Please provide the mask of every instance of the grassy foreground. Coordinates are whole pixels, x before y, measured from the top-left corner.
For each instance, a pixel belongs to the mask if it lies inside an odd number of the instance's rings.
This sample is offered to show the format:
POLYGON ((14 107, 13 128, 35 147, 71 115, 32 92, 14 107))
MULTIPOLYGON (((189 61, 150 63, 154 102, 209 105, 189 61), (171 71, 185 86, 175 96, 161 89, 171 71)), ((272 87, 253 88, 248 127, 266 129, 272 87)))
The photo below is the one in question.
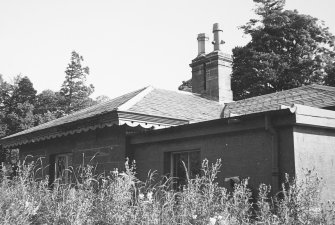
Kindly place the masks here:
POLYGON ((228 224, 335 224, 335 206, 333 202, 321 204, 319 197, 321 183, 319 178, 311 172, 306 173, 305 179, 298 182, 294 180, 284 185, 282 191, 275 198, 269 198, 270 186, 260 184, 258 198, 251 201, 251 192, 247 187, 247 179, 236 185, 232 193, 219 186, 215 181, 221 165, 221 161, 211 164, 205 159, 202 164, 202 175, 194 179, 189 179, 187 184, 182 191, 174 191, 170 188, 174 180, 170 179, 158 183, 153 181, 154 174, 149 173, 147 182, 136 180, 134 166, 127 163, 124 172, 113 171, 104 176, 95 174, 92 166, 83 166, 72 172, 75 176, 73 184, 62 184, 56 181, 52 189, 48 185, 48 178, 41 180, 35 178, 36 164, 20 165, 17 176, 12 179, 6 177, 7 172, 4 168, 0 176, 0 224, 98 224, 102 225, 115 224, 228 224))

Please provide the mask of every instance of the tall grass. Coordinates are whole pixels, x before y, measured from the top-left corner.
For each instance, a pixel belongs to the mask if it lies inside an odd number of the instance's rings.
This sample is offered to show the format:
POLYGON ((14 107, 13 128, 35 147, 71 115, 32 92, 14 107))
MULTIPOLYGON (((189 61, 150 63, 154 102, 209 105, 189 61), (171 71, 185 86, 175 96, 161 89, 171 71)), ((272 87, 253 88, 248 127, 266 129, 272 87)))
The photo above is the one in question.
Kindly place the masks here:
POLYGON ((56 181, 51 188, 48 184, 48 176, 41 180, 36 179, 36 163, 19 165, 16 177, 10 179, 7 172, 4 166, 0 176, 0 224, 97 224, 101 225, 114 224, 242 224, 335 224, 335 206, 333 202, 320 203, 320 192, 321 180, 312 172, 307 172, 305 179, 297 181, 287 178, 287 182, 282 186, 282 191, 277 195, 271 198, 269 195, 271 187, 264 184, 260 184, 257 199, 251 200, 252 195, 248 187, 248 180, 244 180, 234 186, 234 191, 229 192, 224 188, 219 186, 216 180, 221 164, 220 159, 211 164, 205 159, 202 163, 202 174, 193 179, 188 178, 187 184, 179 191, 173 190, 173 179, 163 179, 159 182, 153 180, 155 173, 149 173, 147 181, 139 181, 136 177, 134 164, 130 165, 126 162, 124 172, 115 170, 106 175, 96 174, 93 167, 89 165, 83 166, 72 170, 72 183, 66 184, 56 181))

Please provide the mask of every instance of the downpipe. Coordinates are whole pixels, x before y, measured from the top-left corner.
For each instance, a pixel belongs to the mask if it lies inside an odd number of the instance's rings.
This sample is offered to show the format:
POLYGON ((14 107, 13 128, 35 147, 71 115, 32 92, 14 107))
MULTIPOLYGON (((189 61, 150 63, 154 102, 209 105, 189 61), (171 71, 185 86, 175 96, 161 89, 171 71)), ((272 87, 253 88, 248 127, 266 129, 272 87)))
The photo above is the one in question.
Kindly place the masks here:
POLYGON ((278 134, 277 130, 273 127, 273 125, 271 121, 271 117, 267 114, 265 116, 265 130, 270 134, 271 138, 272 160, 272 172, 271 170, 272 179, 271 186, 273 193, 277 193, 278 192, 280 188, 279 177, 279 166, 278 153, 279 147, 278 134))

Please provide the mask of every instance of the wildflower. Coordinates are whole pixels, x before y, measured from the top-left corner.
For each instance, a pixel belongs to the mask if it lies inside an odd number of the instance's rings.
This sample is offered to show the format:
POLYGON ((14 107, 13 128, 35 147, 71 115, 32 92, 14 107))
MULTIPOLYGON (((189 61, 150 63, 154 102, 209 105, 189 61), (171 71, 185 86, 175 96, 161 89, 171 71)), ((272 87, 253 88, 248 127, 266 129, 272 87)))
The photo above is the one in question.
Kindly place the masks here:
POLYGON ((30 204, 29 200, 28 202, 27 200, 25 203, 25 208, 29 208, 30 204))
POLYGON ((138 196, 139 200, 143 200, 144 196, 144 194, 140 193, 138 196))
POLYGON ((153 193, 151 191, 147 193, 147 198, 150 203, 152 201, 152 197, 153 193))
POLYGON ((114 176, 118 176, 119 173, 117 168, 115 168, 112 172, 114 176))
POLYGON ((320 211, 322 211, 320 207, 314 207, 309 210, 310 212, 315 214, 316 215, 320 213, 322 212, 320 211))
POLYGON ((209 225, 215 225, 216 224, 216 220, 217 220, 215 217, 211 217, 209 220, 209 225))
POLYGON ((32 212, 32 215, 36 215, 38 210, 39 210, 40 206, 40 204, 38 204, 34 209, 32 212))

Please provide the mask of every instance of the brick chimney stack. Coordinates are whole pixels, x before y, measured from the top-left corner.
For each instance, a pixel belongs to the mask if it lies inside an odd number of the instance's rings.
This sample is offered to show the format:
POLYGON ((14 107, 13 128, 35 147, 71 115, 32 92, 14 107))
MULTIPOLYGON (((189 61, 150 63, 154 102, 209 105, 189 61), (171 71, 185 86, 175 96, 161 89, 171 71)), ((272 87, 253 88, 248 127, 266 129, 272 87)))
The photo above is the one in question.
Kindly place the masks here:
POLYGON ((199 34, 197 39, 198 41, 198 56, 194 59, 190 65, 192 69, 192 92, 200 94, 204 96, 220 102, 220 104, 224 104, 233 101, 233 95, 231 89, 231 67, 232 59, 230 55, 226 54, 221 51, 221 47, 224 42, 221 38, 223 32, 218 23, 215 23, 213 26, 214 39, 212 43, 214 47, 213 51, 207 54, 205 52, 206 35, 203 33, 199 34))
POLYGON ((205 33, 201 33, 197 35, 199 36, 197 38, 198 42, 198 56, 205 54, 206 54, 206 44, 208 43, 206 43, 209 39, 208 35, 207 37, 205 33))

